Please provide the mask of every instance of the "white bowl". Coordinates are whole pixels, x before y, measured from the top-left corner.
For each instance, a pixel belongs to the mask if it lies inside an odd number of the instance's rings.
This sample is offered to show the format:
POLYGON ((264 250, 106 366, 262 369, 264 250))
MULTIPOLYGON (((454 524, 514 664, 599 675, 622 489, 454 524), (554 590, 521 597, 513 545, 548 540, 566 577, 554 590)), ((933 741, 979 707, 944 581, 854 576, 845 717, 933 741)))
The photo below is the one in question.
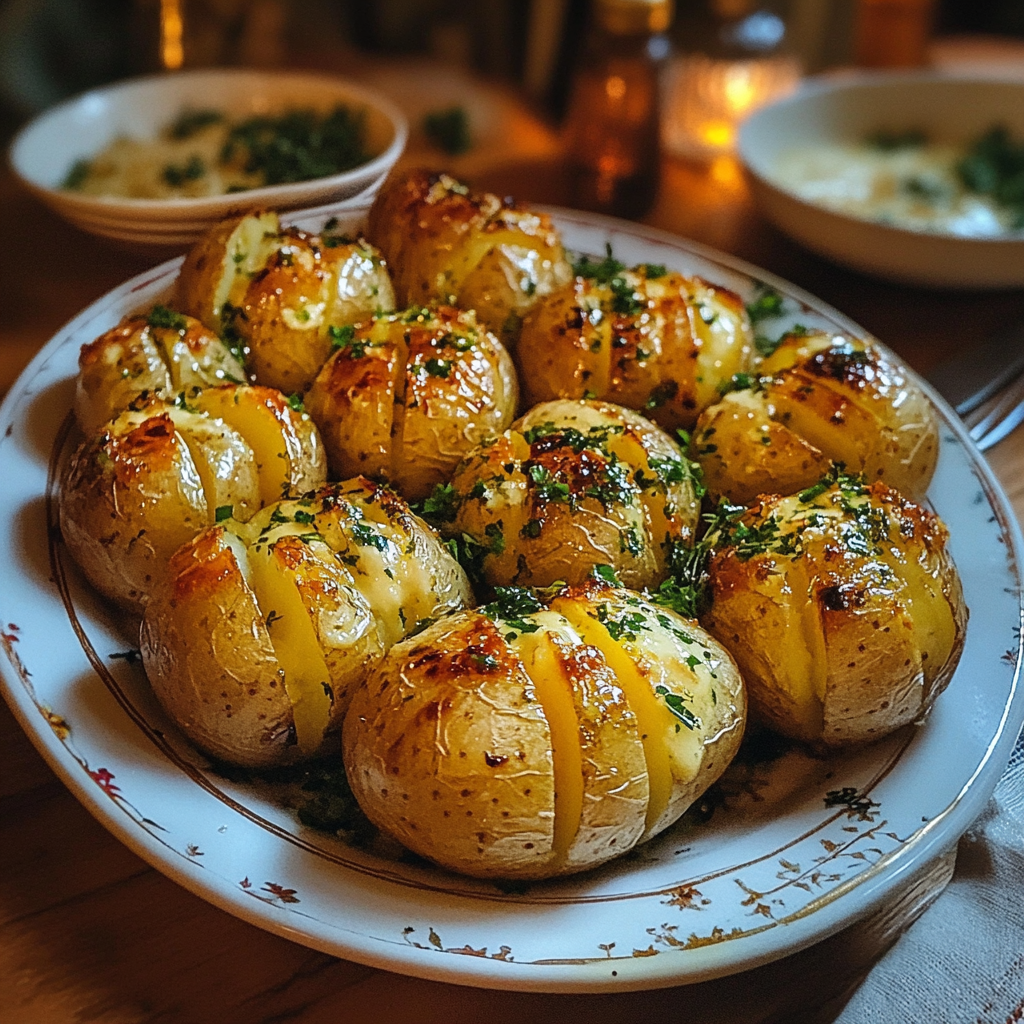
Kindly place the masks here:
POLYGON ((917 285, 988 289, 1024 286, 1024 233, 985 238, 904 229, 862 219, 818 206, 798 197, 779 179, 774 167, 781 154, 803 145, 856 143, 877 130, 923 129, 932 141, 968 145, 994 125, 1005 125, 1016 139, 1024 138, 1024 83, 952 77, 935 72, 869 73, 849 78, 810 81, 795 95, 760 109, 743 124, 739 136, 739 151, 756 199, 765 215, 786 233, 809 248, 837 262, 874 275, 917 285))
POLYGON ((85 231, 136 245, 184 249, 213 224, 227 216, 257 208, 293 209, 345 199, 376 190, 401 154, 409 134, 405 116, 381 94, 345 80, 320 75, 234 70, 186 71, 130 80, 82 94, 43 113, 17 135, 10 148, 11 168, 36 195, 59 214, 85 231), (217 108, 233 119, 293 108, 331 109, 341 103, 366 110, 367 146, 373 158, 356 168, 323 178, 201 198, 154 200, 86 196, 60 187, 74 161, 94 157, 118 135, 150 140, 186 108, 217 108))

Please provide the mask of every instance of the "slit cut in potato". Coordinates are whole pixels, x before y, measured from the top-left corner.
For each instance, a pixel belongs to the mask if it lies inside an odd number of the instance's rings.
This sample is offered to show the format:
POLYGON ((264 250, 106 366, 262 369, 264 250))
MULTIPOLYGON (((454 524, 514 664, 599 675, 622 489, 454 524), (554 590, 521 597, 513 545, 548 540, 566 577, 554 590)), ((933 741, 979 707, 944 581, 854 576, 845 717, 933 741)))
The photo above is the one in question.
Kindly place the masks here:
POLYGON ((199 388, 245 383, 245 372, 241 363, 223 341, 197 320, 162 307, 156 307, 147 314, 128 317, 115 327, 81 348, 74 406, 76 419, 85 436, 94 436, 110 421, 137 402, 155 398, 171 401, 181 393, 199 388))
POLYGON ((305 493, 326 481, 326 457, 317 430, 308 416, 290 407, 282 395, 267 388, 230 385, 179 396, 173 404, 159 399, 138 403, 109 424, 104 432, 78 448, 62 475, 60 512, 63 535, 71 553, 95 588, 126 608, 140 612, 152 592, 168 583, 168 559, 201 528, 229 516, 246 521, 262 506, 291 493, 305 493))
POLYGON ((669 826, 722 772, 740 744, 745 718, 744 685, 729 655, 698 626, 630 591, 593 580, 548 595, 510 587, 481 610, 454 615, 394 647, 354 698, 344 727, 343 750, 351 788, 370 819, 415 852, 451 869, 479 877, 541 878, 583 870, 604 862, 669 826))
POLYGON ((642 743, 649 788, 649 797, 645 813, 644 832, 651 832, 658 821, 662 818, 670 800, 673 784, 665 735, 666 726, 672 723, 663 703, 659 702, 648 681, 640 676, 635 663, 623 647, 614 640, 603 625, 570 599, 555 601, 554 607, 567 617, 587 643, 598 649, 608 663, 625 693, 629 705, 636 718, 639 737, 642 743))
POLYGON ((761 720, 783 734, 825 750, 869 742, 925 715, 952 675, 962 650, 967 615, 958 574, 946 548, 947 531, 935 515, 879 481, 870 485, 836 470, 819 484, 790 497, 764 496, 741 516, 714 523, 708 536, 713 552, 709 567, 710 605, 701 618, 705 627, 733 652, 748 684, 752 708, 761 720))
POLYGON ((365 480, 353 480, 265 508, 246 524, 229 519, 204 531, 180 548, 171 559, 169 584, 153 594, 143 619, 140 647, 150 685, 170 716, 201 749, 221 760, 254 768, 295 763, 330 747, 354 693, 396 637, 408 635, 420 622, 464 607, 472 598, 464 573, 437 538, 396 495, 365 480), (360 509, 387 517, 389 530, 369 527, 360 509), (404 572, 405 559, 420 562, 417 572, 404 572), (339 526, 339 505, 347 509, 345 530, 339 526), (400 601, 394 623, 390 621, 395 597, 400 601), (359 548, 372 555, 367 561, 354 554, 359 548), (404 570, 388 577, 389 565, 404 570))
POLYGON ((331 718, 333 699, 331 676, 310 617, 300 595, 292 569, 295 557, 294 546, 302 548, 303 542, 295 537, 272 540, 249 548, 251 579, 257 603, 264 617, 271 643, 282 670, 284 687, 290 702, 299 752, 308 757, 319 750, 331 718))
POLYGON ((292 407, 282 394, 270 388, 254 386, 246 387, 206 389, 187 400, 212 418, 221 419, 245 438, 255 455, 259 477, 260 504, 267 505, 288 496, 312 490, 325 482, 327 467, 325 451, 320 436, 308 414, 292 407))

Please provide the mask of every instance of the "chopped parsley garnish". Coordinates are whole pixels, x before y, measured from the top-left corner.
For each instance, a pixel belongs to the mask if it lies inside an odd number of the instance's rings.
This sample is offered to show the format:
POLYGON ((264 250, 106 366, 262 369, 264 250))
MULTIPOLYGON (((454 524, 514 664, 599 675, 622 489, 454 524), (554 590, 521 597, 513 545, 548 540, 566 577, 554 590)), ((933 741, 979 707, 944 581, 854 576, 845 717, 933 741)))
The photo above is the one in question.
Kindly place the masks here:
POLYGON ((368 525, 362 522, 358 522, 352 525, 351 531, 353 538, 358 545, 372 547, 382 552, 386 552, 389 547, 388 540, 368 525))
POLYGON ((168 136, 174 140, 184 140, 190 138, 204 128, 224 120, 224 116, 222 112, 212 109, 186 109, 171 123, 167 130, 168 136))
POLYGON ((642 611, 634 611, 622 610, 617 614, 610 604, 601 604, 596 607, 597 617, 614 641, 624 640, 635 643, 640 632, 650 629, 645 616, 642 611))
POLYGON ((449 522, 455 519, 460 501, 460 497, 452 483, 436 484, 433 491, 422 503, 418 511, 421 516, 432 524, 436 525, 449 522))
POLYGON ((734 391, 747 390, 755 390, 758 388, 760 381, 758 377, 752 374, 744 372, 740 372, 732 375, 729 381, 722 383, 719 387, 719 394, 724 395, 734 391))
POLYGON ((914 129, 899 131, 880 129, 868 135, 864 140, 866 145, 881 152, 893 152, 904 149, 921 147, 927 143, 927 136, 921 129, 914 129))
POLYGON ((219 524, 233 517, 233 505, 224 505, 216 508, 215 513, 215 523, 219 524))
POLYGON ((301 413, 305 411, 304 403, 302 396, 297 393, 294 393, 286 397, 286 403, 293 411, 301 413))
POLYGON ((536 496, 541 502, 558 502, 565 503, 570 501, 570 490, 569 485, 556 479, 547 468, 533 463, 528 469, 529 478, 533 483, 536 496))
POLYGON ((777 317, 782 314, 784 300, 781 294, 769 285, 759 284, 757 293, 754 299, 746 308, 747 312, 752 324, 757 325, 761 320, 777 317))
POLYGON ((490 523, 485 528, 483 541, 467 533, 463 533, 448 540, 446 545, 453 556, 461 565, 472 582, 478 583, 482 582, 483 562, 488 555, 499 555, 503 553, 506 545, 503 529, 503 525, 500 521, 496 523, 490 523))
POLYGON ((996 126, 975 142, 967 154, 957 165, 957 172, 964 186, 972 192, 990 196, 998 203, 1008 208, 1014 214, 1010 227, 1015 230, 1024 228, 1024 141, 1014 144, 1005 126, 996 126))
POLYGON ((435 377, 445 379, 449 378, 452 366, 452 361, 447 359, 428 358, 423 365, 423 367, 428 375, 435 377))
POLYGON ((152 328, 182 331, 187 329, 188 324, 185 316, 170 309, 163 305, 156 305, 147 316, 147 325, 152 328))
MULTIPOLYGON (((355 338, 355 329, 353 325, 336 326, 332 325, 327 328, 327 333, 331 340, 332 348, 337 349, 343 349, 352 346, 355 338)), ((357 358, 361 357, 362 353, 360 353, 357 358)))
POLYGON ((662 264, 643 264, 643 269, 647 279, 656 279, 664 276, 668 273, 666 266, 662 264))
POLYGON ((206 172, 206 168, 202 159, 197 155, 193 155, 183 164, 168 164, 163 168, 162 177, 167 184, 172 187, 179 187, 187 182, 201 179, 206 172))
POLYGON ((239 162, 247 173, 258 175, 263 186, 315 179, 343 172, 367 161, 365 111, 339 104, 326 114, 311 110, 291 110, 279 115, 257 115, 231 127, 221 155, 222 163, 239 162))
POLYGON ((603 582, 613 586, 621 586, 621 582, 613 566, 606 564, 599 564, 592 566, 590 575, 603 582))
POLYGON ((91 162, 85 159, 77 159, 70 167, 62 183, 61 188, 69 190, 75 190, 80 189, 87 179, 91 170, 91 162))
POLYGON ((609 284, 614 277, 620 274, 626 269, 625 265, 613 257, 611 245, 606 244, 606 257, 599 261, 586 254, 580 255, 578 259, 573 261, 573 271, 576 276, 595 280, 598 284, 609 284))
POLYGON ((469 119, 465 108, 459 105, 427 113, 423 121, 423 130, 428 138, 448 154, 457 155, 467 152, 471 148, 472 142, 469 127, 469 119))
POLYGON ((655 686, 655 693, 662 697, 671 713, 684 725, 691 730, 701 728, 701 720, 685 705, 683 697, 670 691, 663 685, 655 686))
POLYGON ((543 610, 544 606, 531 589, 520 587, 495 587, 495 600, 481 608, 481 612, 493 620, 499 620, 505 625, 519 633, 534 633, 540 628, 536 623, 527 622, 525 617, 543 610))

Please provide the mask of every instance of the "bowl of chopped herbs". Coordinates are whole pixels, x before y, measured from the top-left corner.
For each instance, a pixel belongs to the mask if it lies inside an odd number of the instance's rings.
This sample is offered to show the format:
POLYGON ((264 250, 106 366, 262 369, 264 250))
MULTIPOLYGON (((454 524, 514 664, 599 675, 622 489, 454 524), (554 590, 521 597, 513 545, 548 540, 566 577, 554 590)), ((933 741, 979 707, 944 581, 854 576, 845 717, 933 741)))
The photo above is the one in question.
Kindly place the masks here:
POLYGON ((933 71, 867 73, 808 81, 795 95, 758 110, 741 128, 739 149, 754 196, 766 217, 803 245, 832 260, 877 276, 923 286, 990 289, 1024 287, 1024 82, 961 77, 933 71))
POLYGON ((20 132, 9 149, 11 166, 26 186, 59 214, 86 231, 128 243, 184 249, 213 224, 226 217, 260 208, 287 210, 371 196, 401 154, 409 134, 405 116, 385 97, 356 83, 324 75, 240 70, 204 70, 132 79, 83 94, 43 113, 20 132))

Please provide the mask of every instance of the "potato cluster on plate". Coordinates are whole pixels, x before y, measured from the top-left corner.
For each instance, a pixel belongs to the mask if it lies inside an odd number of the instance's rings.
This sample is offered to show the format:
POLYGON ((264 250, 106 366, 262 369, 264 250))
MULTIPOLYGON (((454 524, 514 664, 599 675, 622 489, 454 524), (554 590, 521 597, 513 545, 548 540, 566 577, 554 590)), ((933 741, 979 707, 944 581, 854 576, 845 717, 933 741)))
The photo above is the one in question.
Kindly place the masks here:
POLYGON ((285 227, 271 211, 221 223, 186 256, 172 300, 131 317, 82 349, 74 413, 84 438, 62 465, 60 519, 65 544, 91 584, 140 622, 140 650, 149 682, 171 719, 210 758, 257 769, 341 756, 353 794, 374 825, 440 866, 478 877, 537 879, 593 868, 670 827, 730 764, 749 718, 822 752, 870 741, 923 716, 956 669, 967 615, 943 524, 920 504, 938 459, 938 431, 930 404, 907 372, 868 340, 795 329, 774 343, 755 338, 745 301, 729 289, 667 267, 566 252, 551 217, 470 189, 446 175, 413 171, 383 188, 358 239, 285 227))

